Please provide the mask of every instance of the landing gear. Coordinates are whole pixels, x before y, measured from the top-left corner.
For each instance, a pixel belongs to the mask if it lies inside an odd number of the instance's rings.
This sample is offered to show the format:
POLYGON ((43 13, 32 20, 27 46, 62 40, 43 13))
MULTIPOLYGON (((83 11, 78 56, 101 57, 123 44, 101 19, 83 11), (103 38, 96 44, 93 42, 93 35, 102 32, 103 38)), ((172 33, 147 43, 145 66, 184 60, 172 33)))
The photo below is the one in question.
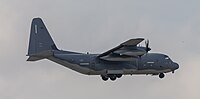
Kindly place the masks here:
POLYGON ((101 75, 102 79, 102 80, 107 81, 109 78, 106 76, 101 75))
POLYGON ((122 74, 111 74, 107 75, 101 75, 102 79, 102 80, 107 81, 110 77, 110 80, 114 81, 118 78, 121 78, 122 76, 122 74))
POLYGON ((159 76, 159 78, 164 78, 165 74, 164 76, 164 73, 160 73, 159 76))
POLYGON ((116 74, 117 79, 118 78, 121 78, 122 76, 122 74, 116 74))
POLYGON ((117 77, 115 76, 117 75, 112 75, 114 76, 110 76, 110 80, 115 81, 117 77))

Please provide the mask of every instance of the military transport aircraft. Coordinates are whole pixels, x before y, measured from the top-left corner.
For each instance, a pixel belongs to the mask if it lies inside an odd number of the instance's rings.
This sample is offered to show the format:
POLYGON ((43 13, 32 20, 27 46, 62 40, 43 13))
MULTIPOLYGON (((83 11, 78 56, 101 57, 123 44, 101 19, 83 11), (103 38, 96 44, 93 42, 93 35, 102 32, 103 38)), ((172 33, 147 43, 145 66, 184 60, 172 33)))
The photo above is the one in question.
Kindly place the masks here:
POLYGON ((100 75, 103 80, 106 81, 109 79, 113 81, 117 79, 118 78, 122 77, 122 75, 145 74, 146 75, 159 75, 159 78, 163 78, 165 76, 164 73, 166 73, 170 72, 174 73, 175 70, 179 68, 179 65, 175 62, 172 61, 167 55, 156 53, 149 53, 147 52, 151 50, 149 47, 149 43, 148 39, 145 43, 146 45, 147 46, 143 47, 137 45, 145 39, 141 38, 131 39, 127 41, 122 43, 118 46, 107 51, 101 54, 96 54, 82 53, 67 51, 59 50, 56 46, 41 18, 34 18, 32 21, 30 35, 29 45, 27 57, 28 56, 30 57, 26 60, 29 61, 35 61, 43 59, 47 59, 52 61, 69 68, 83 74, 90 75, 100 75))

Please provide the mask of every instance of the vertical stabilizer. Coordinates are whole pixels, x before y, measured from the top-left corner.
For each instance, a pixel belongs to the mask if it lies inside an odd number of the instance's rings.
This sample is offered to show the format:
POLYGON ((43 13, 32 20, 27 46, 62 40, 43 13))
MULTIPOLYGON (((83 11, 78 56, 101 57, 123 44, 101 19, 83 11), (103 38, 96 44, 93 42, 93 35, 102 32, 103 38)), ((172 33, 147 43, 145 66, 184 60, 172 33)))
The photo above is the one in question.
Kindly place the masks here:
POLYGON ((43 22, 41 18, 34 18, 32 21, 30 35, 29 45, 28 52, 28 56, 33 56, 38 55, 45 52, 46 53, 53 50, 58 50, 55 44, 48 31, 43 22))

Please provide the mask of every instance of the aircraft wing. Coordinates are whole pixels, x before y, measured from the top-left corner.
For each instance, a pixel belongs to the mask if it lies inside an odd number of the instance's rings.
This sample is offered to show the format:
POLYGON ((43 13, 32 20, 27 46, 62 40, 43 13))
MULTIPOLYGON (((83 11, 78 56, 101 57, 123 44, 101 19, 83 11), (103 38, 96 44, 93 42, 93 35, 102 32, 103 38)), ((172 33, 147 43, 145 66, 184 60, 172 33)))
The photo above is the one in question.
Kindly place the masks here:
POLYGON ((129 61, 133 59, 134 58, 135 58, 144 53, 143 49, 142 51, 137 49, 137 45, 145 39, 141 38, 137 38, 135 39, 131 39, 123 43, 122 43, 118 46, 103 53, 98 56, 101 59, 109 61, 129 61))

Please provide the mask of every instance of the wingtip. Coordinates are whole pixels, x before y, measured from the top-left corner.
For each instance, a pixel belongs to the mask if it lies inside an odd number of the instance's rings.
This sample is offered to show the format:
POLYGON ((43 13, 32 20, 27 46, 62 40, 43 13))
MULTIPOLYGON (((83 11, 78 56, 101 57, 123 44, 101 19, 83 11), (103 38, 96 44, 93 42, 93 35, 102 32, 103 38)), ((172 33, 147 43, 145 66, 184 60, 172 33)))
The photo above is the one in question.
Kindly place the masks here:
POLYGON ((137 40, 144 40, 144 38, 134 38, 137 40))
POLYGON ((33 18, 33 20, 42 20, 42 18, 40 17, 37 17, 33 18))
POLYGON ((142 41, 146 39, 142 38, 133 38, 128 40, 129 41, 137 40, 142 41))

